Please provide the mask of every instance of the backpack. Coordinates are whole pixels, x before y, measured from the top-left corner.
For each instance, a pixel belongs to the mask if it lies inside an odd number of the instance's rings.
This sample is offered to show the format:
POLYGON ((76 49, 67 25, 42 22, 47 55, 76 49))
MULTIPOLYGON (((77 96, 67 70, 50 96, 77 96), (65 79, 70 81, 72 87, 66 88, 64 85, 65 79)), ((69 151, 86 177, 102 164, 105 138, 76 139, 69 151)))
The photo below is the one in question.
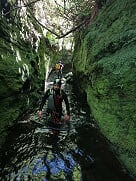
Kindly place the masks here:
POLYGON ((56 70, 60 70, 60 64, 56 64, 55 67, 56 70))

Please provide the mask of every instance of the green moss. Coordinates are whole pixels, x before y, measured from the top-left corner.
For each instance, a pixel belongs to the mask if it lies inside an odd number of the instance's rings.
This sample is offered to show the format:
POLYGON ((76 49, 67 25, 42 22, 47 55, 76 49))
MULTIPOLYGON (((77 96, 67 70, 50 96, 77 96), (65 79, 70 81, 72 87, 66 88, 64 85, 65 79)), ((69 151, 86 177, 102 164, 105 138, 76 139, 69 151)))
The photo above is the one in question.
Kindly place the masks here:
POLYGON ((84 74, 85 80, 82 79, 81 86, 86 91, 87 95, 88 104, 89 104, 93 115, 95 119, 98 124, 101 131, 110 141, 114 146, 114 148, 125 165, 129 169, 132 174, 136 175, 135 167, 136 169, 136 162, 133 153, 136 153, 136 146, 135 142, 136 138, 136 98, 135 94, 136 80, 136 50, 136 26, 135 22, 136 16, 136 11, 133 10, 136 8, 136 3, 134 0, 128 1, 129 0, 122 1, 124 0, 118 1, 117 0, 112 3, 107 5, 100 11, 94 22, 92 22, 86 31, 81 33, 77 35, 78 38, 76 39, 74 57, 74 66, 77 73, 84 74))
MULTIPOLYGON (((27 22, 24 26, 17 15, 14 19, 16 23, 8 23, 6 19, 1 17, 0 22, 0 49, 1 53, 0 58, 0 79, 1 77, 0 98, 1 98, 0 107, 3 108, 0 112, 1 121, 0 122, 0 131, 1 139, 4 139, 5 132, 7 131, 7 128, 14 124, 20 116, 26 112, 30 112, 34 107, 38 106, 38 102, 41 95, 41 89, 43 89, 43 82, 45 78, 46 66, 47 63, 59 54, 58 48, 54 45, 46 38, 42 34, 42 30, 38 23, 30 16, 25 19, 24 22, 28 18, 32 28, 31 31, 27 22), (37 51, 34 43, 33 45, 33 41, 37 41, 35 40, 39 39, 39 44, 37 51), (40 33, 40 40, 36 35, 31 32, 35 32, 40 33), (28 35, 30 39, 27 38, 28 35)), ((0 139, 0 144, 2 141, 0 139)))
POLYGON ((122 152, 124 153, 120 153, 120 158, 127 166, 128 170, 132 170, 130 171, 135 174, 136 173, 135 168, 135 164, 133 163, 136 163, 136 154, 135 153, 131 154, 127 152, 126 153, 122 152))

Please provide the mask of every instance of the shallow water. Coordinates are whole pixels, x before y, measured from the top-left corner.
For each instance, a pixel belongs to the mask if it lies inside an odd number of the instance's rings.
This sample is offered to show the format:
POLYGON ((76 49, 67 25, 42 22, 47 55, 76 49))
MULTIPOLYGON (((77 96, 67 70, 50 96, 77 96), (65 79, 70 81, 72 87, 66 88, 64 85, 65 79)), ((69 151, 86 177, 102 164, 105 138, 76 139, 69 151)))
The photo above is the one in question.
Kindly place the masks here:
POLYGON ((72 87, 73 86, 69 84, 65 84, 64 88, 67 92, 70 103, 71 111, 71 121, 70 119, 71 127, 70 132, 62 130, 58 136, 52 134, 52 132, 47 129, 32 121, 38 120, 36 112, 28 116, 27 120, 20 120, 20 122, 11 129, 4 146, 0 153, 1 163, 0 162, 1 181, 7 181, 5 180, 14 181, 14 180, 21 181, 51 181, 55 180, 62 181, 129 181, 133 180, 129 175, 127 171, 122 167, 120 163, 116 158, 109 147, 107 142, 99 132, 92 119, 90 114, 89 109, 83 97, 79 101, 72 87))

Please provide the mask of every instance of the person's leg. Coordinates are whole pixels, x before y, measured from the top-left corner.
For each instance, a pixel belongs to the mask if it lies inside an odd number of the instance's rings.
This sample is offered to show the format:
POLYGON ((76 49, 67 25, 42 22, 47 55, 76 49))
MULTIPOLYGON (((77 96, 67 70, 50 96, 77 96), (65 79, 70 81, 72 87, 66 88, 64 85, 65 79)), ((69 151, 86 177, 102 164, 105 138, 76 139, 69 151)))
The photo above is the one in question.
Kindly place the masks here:
POLYGON ((62 123, 61 125, 61 114, 54 112, 52 114, 52 129, 53 127, 52 132, 55 134, 59 134, 62 123))

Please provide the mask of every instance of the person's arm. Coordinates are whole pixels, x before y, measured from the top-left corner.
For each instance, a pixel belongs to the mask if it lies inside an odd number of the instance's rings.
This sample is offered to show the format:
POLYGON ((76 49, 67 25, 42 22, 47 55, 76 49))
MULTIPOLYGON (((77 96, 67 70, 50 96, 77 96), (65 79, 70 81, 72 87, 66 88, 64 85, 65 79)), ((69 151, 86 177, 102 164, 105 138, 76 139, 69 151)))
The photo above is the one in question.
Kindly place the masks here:
POLYGON ((41 103, 40 104, 38 114, 40 118, 42 115, 42 110, 45 103, 48 97, 49 93, 50 90, 48 89, 42 97, 41 99, 41 103))
POLYGON ((60 64, 60 69, 62 70, 64 66, 63 64, 60 64))
POLYGON ((64 115, 64 120, 67 121, 70 119, 70 108, 68 98, 65 92, 63 90, 63 97, 66 107, 66 112, 67 112, 65 116, 64 115))

